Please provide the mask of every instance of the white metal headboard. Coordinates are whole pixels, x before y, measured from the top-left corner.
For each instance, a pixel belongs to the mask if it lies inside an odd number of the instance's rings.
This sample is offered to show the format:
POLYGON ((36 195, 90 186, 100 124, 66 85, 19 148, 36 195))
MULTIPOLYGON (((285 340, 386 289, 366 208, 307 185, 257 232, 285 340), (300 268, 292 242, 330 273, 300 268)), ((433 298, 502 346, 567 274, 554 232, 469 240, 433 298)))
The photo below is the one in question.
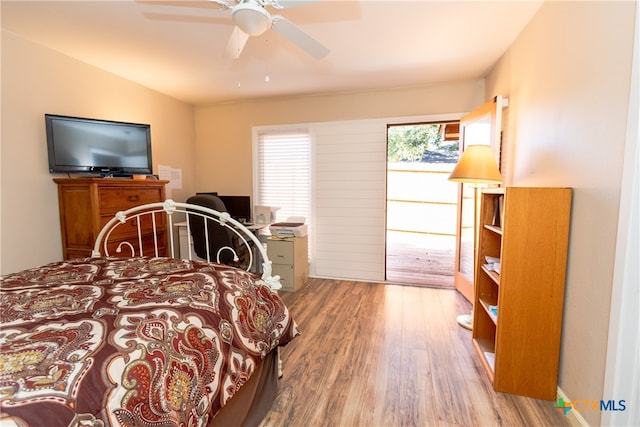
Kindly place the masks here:
MULTIPOLYGON (((220 212, 203 206, 178 202, 168 199, 166 201, 141 205, 116 213, 115 217, 105 224, 98 234, 91 257, 110 256, 108 243, 118 241, 115 252, 119 254, 124 250, 130 251, 132 256, 142 256, 151 252, 155 257, 160 256, 160 243, 159 233, 166 230, 167 235, 167 255, 176 259, 176 246, 174 232, 174 213, 185 213, 188 239, 191 244, 191 220, 192 216, 203 218, 205 243, 208 262, 220 262, 220 252, 225 251, 232 251, 235 261, 239 260, 236 248, 225 246, 218 251, 216 260, 211 260, 209 256, 209 237, 207 220, 214 221, 231 231, 248 250, 249 261, 245 268, 249 272, 258 265, 254 259, 257 254, 262 260, 262 270, 261 277, 272 289, 277 290, 282 287, 279 276, 272 276, 272 267, 265 248, 256 235, 242 224, 233 218, 226 212, 220 212), (119 241, 116 230, 126 222, 136 228, 137 233, 136 240, 132 242, 128 240, 119 241), (144 246, 148 235, 152 236, 152 250, 144 246), (166 229, 161 218, 165 213, 167 220, 166 229)), ((192 251, 192 247, 189 243, 187 258, 191 260, 196 256, 192 251)), ((184 259, 186 254, 181 254, 184 259)))

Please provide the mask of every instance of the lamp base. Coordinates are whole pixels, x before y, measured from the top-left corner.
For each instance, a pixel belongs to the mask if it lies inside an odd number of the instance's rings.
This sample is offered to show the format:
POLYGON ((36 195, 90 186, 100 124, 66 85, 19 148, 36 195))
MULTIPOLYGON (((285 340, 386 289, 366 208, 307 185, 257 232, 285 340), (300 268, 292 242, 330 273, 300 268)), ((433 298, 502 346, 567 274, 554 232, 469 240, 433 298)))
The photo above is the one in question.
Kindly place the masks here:
POLYGON ((463 315, 459 315, 456 320, 459 325, 464 328, 470 330, 472 330, 472 318, 471 314, 465 314, 463 315))

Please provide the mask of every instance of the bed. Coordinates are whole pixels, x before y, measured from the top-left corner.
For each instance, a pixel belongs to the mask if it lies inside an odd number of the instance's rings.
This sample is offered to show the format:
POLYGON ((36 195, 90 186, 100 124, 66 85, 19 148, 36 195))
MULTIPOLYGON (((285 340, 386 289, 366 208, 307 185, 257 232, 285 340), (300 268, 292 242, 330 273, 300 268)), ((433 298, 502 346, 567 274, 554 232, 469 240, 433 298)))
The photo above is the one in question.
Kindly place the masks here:
POLYGON ((300 331, 277 293, 279 279, 271 275, 271 266, 258 237, 227 215, 204 207, 167 201, 121 211, 105 225, 97 239, 92 257, 53 263, 2 277, 0 299, 0 426, 209 426, 258 425, 273 401, 280 369, 277 349, 292 340, 300 331), (177 257, 173 238, 175 221, 187 221, 187 228, 195 218, 205 218, 232 229, 251 249, 244 269, 210 260, 195 260, 191 253, 177 257), (137 241, 118 241, 118 228, 132 226, 138 229, 137 241))

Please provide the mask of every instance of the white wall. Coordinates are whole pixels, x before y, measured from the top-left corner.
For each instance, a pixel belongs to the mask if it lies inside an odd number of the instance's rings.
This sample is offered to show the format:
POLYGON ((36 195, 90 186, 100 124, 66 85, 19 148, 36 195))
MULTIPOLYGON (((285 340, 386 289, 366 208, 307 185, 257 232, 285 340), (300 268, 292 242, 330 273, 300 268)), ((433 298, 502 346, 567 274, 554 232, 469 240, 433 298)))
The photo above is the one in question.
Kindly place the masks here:
POLYGON ((186 104, 3 31, 2 36, 2 61, 1 198, 2 213, 0 226, 2 231, 0 269, 2 275, 50 262, 62 260, 62 252, 58 211, 57 188, 48 170, 44 115, 48 113, 146 123, 151 123, 154 169, 157 173, 157 164, 166 164, 183 169, 184 190, 175 192, 174 197, 179 201, 195 190, 195 147, 193 106, 186 104))
MULTIPOLYGON (((546 2, 487 78, 487 95, 501 94, 509 97, 508 127, 505 133, 504 151, 508 184, 522 186, 568 186, 574 188, 560 368, 559 385, 570 399, 625 399, 619 396, 603 396, 604 371, 608 334, 609 311, 616 246, 617 227, 626 136, 636 4, 632 2, 554 2, 546 2)), ((600 423, 600 411, 586 411, 580 414, 593 426, 600 423)))
POLYGON ((640 304, 640 112, 640 13, 636 12, 636 25, 634 57, 627 131, 619 222, 611 308, 604 395, 626 400, 628 406, 626 411, 604 413, 602 420, 604 425, 640 425, 640 338, 640 314, 638 310, 640 304))

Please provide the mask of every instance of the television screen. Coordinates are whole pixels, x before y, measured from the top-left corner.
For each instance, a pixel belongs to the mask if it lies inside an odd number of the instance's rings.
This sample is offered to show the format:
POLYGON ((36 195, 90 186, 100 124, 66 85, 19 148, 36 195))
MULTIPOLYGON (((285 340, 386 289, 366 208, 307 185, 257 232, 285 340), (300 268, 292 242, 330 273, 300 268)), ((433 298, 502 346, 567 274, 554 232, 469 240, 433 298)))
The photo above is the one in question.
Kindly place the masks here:
POLYGON ((152 174, 151 146, 150 137, 150 125, 45 114, 45 119, 50 173, 88 173, 106 175, 124 176, 136 174, 152 174))

